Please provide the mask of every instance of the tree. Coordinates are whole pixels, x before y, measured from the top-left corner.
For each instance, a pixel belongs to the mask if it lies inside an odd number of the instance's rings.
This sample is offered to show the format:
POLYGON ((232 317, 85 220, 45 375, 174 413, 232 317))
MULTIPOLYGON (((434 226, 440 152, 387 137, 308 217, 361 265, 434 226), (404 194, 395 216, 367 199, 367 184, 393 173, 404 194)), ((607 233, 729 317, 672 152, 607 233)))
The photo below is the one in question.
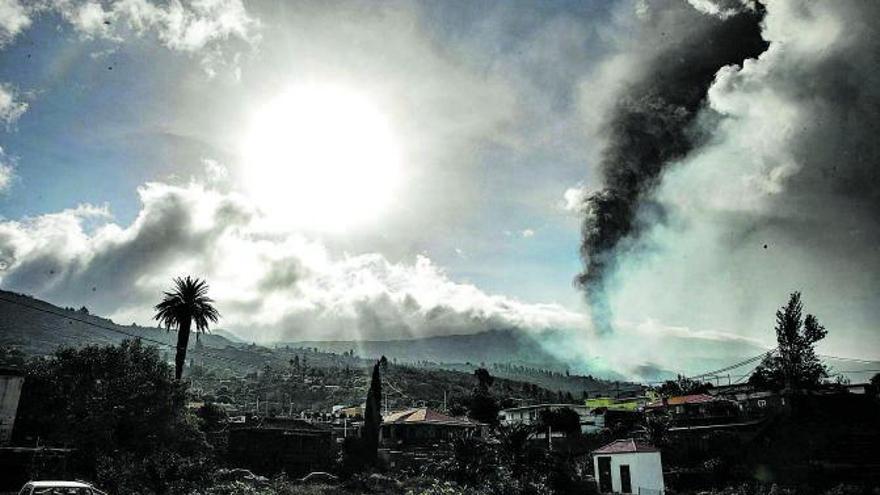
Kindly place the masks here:
POLYGON ((213 300, 207 296, 208 286, 205 281, 188 277, 174 279, 174 290, 165 293, 163 300, 155 306, 156 313, 155 317, 168 331, 176 327, 178 335, 175 358, 175 379, 180 380, 185 361, 192 323, 195 322, 196 332, 208 332, 209 322, 216 323, 220 317, 219 313, 212 304, 213 300))
POLYGON ((497 424, 498 418, 499 407, 497 402, 490 392, 490 387, 494 383, 494 379, 485 368, 478 368, 474 373, 477 383, 472 392, 468 416, 477 421, 493 425, 497 424))
POLYGON ((659 393, 664 396, 676 396, 698 394, 706 393, 712 386, 710 383, 700 382, 679 374, 675 380, 668 380, 661 385, 658 389, 659 393))
POLYGON ((196 410, 195 414, 201 421, 199 426, 201 431, 208 433, 221 431, 225 427, 225 422, 228 418, 226 411, 212 402, 207 402, 196 410))
POLYGON ((828 375, 828 368, 821 363, 815 352, 814 345, 826 336, 827 332, 815 316, 808 314, 804 318, 800 292, 793 292, 790 297, 789 302, 776 313, 776 333, 778 346, 774 353, 768 354, 750 377, 750 383, 760 387, 776 390, 786 389, 791 390, 804 390, 815 389, 828 375))
POLYGON ((140 459, 164 450, 187 456, 196 456, 205 450, 204 438, 185 409, 186 392, 181 383, 171 379, 169 366, 160 358, 156 348, 143 346, 139 340, 128 340, 117 346, 90 346, 77 349, 69 348, 61 349, 48 359, 40 358, 29 361, 25 370, 25 386, 22 391, 15 431, 16 441, 23 445, 32 445, 39 439, 39 443, 57 446, 69 446, 77 449, 74 468, 92 476, 100 458, 120 453, 130 453, 140 459))
POLYGON ((556 409, 545 409, 540 411, 538 417, 538 425, 541 430, 546 431, 549 427, 555 432, 561 432, 567 435, 576 435, 580 433, 580 416, 572 408, 566 407, 556 409))
POLYGON ((880 393, 880 373, 876 373, 870 380, 870 384, 872 391, 872 393, 876 395, 876 394, 880 393))
POLYGON ((364 444, 365 455, 368 457, 367 461, 371 462, 375 460, 377 454, 380 429, 382 421, 381 409, 382 387, 380 371, 380 367, 383 361, 388 362, 383 355, 382 359, 375 364, 373 368, 370 386, 367 394, 362 437, 364 444))

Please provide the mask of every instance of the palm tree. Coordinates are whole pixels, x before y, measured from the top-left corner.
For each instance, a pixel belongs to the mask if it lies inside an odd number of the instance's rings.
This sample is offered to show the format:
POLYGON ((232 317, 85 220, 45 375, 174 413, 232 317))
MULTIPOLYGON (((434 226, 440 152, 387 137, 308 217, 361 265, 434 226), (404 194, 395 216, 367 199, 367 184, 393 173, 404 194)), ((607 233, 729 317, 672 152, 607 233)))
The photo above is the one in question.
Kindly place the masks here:
POLYGON ((187 276, 186 278, 174 278, 174 291, 165 292, 163 300, 155 306, 156 313, 155 317, 168 331, 175 327, 178 331, 178 335, 175 359, 175 378, 180 381, 185 360, 191 327, 194 320, 197 332, 208 332, 209 321, 215 323, 219 320, 219 312, 212 306, 213 300, 207 296, 208 286, 205 281, 187 276))

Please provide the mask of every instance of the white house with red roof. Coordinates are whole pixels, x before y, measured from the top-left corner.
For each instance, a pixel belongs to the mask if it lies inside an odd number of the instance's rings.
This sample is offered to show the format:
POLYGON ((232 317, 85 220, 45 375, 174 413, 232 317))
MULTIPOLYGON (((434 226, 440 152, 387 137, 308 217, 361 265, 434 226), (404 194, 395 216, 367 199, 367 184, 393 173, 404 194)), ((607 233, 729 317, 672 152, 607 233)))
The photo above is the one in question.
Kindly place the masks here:
POLYGON ((597 484, 601 493, 630 493, 644 495, 660 495, 665 491, 660 450, 655 447, 636 439, 629 438, 614 441, 592 452, 597 484))

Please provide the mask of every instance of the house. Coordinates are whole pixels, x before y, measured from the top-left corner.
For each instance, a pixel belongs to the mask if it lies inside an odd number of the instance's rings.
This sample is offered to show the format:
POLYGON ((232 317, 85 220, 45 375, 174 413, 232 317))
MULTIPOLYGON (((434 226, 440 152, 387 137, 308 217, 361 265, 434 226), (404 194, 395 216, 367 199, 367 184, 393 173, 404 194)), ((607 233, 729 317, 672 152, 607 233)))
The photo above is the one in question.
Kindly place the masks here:
POLYGON ((734 423, 741 419, 741 408, 736 401, 706 394, 693 394, 689 395, 666 397, 645 406, 645 411, 647 415, 658 414, 665 414, 669 416, 672 422, 671 426, 698 426, 734 423))
POLYGON ((581 431, 587 433, 588 425, 592 424, 592 419, 589 408, 585 405, 573 404, 539 404, 537 405, 523 406, 504 409, 499 412, 499 417, 501 424, 505 425, 520 424, 530 425, 537 424, 543 411, 553 411, 565 408, 571 409, 580 416, 581 431))
POLYGON ((424 407, 410 409, 391 413, 384 416, 380 431, 380 443, 387 447, 401 447, 425 445, 464 436, 480 435, 485 425, 467 418, 452 417, 424 407))
POLYGON ((635 397, 621 398, 601 397, 587 398, 585 404, 587 408, 591 410, 599 408, 603 408, 608 410, 627 411, 636 411, 643 407, 648 401, 648 397, 635 397))
POLYGON ((665 489, 662 468, 661 453, 658 449, 639 440, 628 438, 614 441, 596 450, 592 453, 598 488, 601 493, 633 493, 643 495, 663 494, 665 489))
POLYGON ((259 474, 270 475, 284 471, 290 475, 300 475, 313 471, 327 469, 332 462, 334 455, 331 428, 293 418, 264 418, 253 421, 248 421, 241 425, 230 425, 227 450, 230 461, 237 465, 251 470, 259 474))
POLYGON ((365 412, 365 405, 355 405, 351 406, 343 405, 337 405, 332 407, 332 414, 334 418, 363 419, 365 412))

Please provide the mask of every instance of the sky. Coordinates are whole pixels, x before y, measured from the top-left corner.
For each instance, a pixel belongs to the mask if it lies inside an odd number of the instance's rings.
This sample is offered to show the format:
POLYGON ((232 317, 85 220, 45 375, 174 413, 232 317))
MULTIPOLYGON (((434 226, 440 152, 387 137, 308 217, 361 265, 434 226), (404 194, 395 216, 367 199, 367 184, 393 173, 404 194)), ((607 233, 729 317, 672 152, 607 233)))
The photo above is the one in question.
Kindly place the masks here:
POLYGON ((108 315, 120 323, 150 323, 153 307, 176 275, 205 277, 222 314, 221 327, 257 342, 314 339, 385 339, 475 332, 495 328, 564 329, 569 337, 546 345, 575 364, 598 358, 632 375, 647 367, 699 371, 706 357, 737 360, 773 346, 773 314, 793 290, 803 290, 807 307, 830 329, 824 351, 858 357, 879 358, 877 146, 871 142, 878 125, 877 46, 869 3, 844 1, 819 6, 779 0, 759 8, 749 0, 527 2, 469 1, 421 2, 234 0, 0 0, 0 287, 108 315), (581 288, 574 281, 598 255, 582 235, 602 214, 589 199, 613 189, 622 162, 608 159, 610 151, 644 130, 618 126, 622 116, 648 113, 632 102, 662 102, 662 115, 686 112, 677 132, 688 145, 664 157, 627 197, 633 227, 620 234, 605 252, 599 284, 581 288), (753 23, 760 49, 718 62, 704 54, 738 41, 713 35, 735 22, 753 23), (708 76, 682 111, 668 88, 684 88, 677 73, 706 58, 708 76))

